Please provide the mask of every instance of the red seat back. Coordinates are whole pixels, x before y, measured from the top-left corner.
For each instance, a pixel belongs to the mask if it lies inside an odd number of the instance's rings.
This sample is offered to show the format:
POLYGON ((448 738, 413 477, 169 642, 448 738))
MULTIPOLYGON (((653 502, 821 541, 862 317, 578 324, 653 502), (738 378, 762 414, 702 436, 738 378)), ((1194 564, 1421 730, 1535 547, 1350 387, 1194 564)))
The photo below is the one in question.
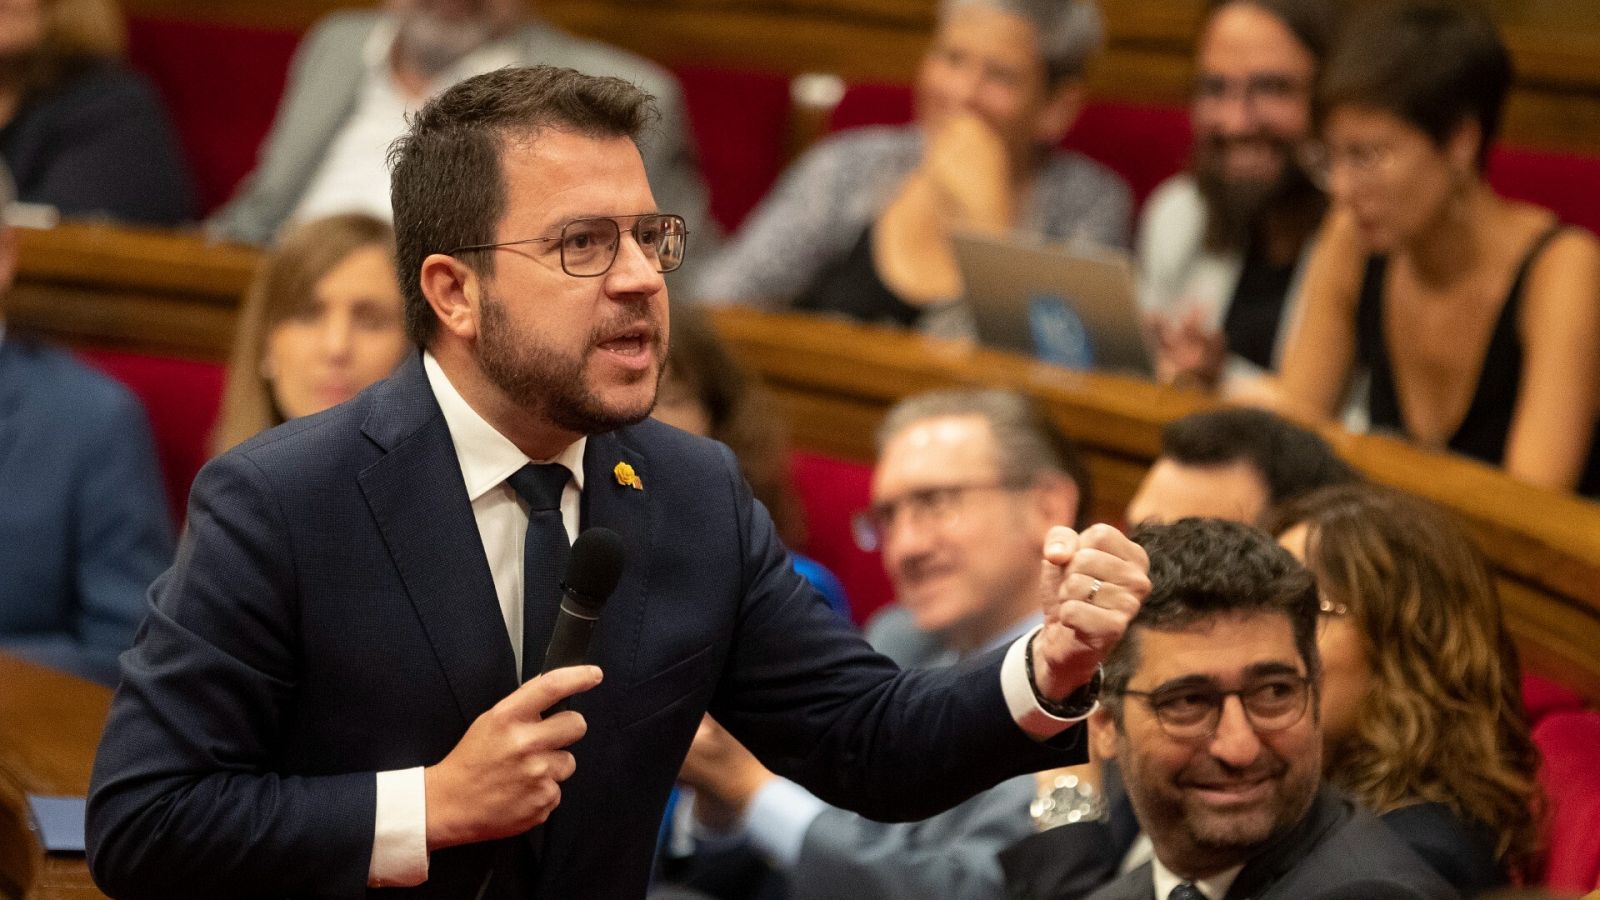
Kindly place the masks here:
POLYGON ((289 63, 301 36, 298 32, 252 28, 240 25, 134 16, 129 19, 129 59, 131 66, 151 79, 167 107, 195 178, 204 211, 209 213, 231 196, 239 181, 254 167, 259 146, 269 128, 285 85, 289 63))
POLYGON ((78 353, 85 361, 126 385, 143 403, 153 432, 175 522, 181 522, 190 485, 199 469, 208 458, 208 441, 219 410, 226 368, 219 364, 106 350, 83 350, 78 353))
POLYGON ((1512 147, 1499 147, 1491 155, 1488 171, 1491 184, 1505 196, 1537 204, 1552 210, 1564 221, 1600 234, 1600 157, 1512 147))
POLYGON ((795 452, 791 461, 791 476, 806 516, 808 539, 804 552, 833 572, 844 586, 855 620, 862 624, 879 608, 892 600, 892 589, 884 572, 879 553, 865 553, 854 545, 850 516, 869 505, 871 466, 803 452, 795 452))
POLYGON ((1600 888, 1600 712, 1592 710, 1563 710, 1549 714, 1535 724, 1532 736, 1543 757, 1539 778, 1550 806, 1547 833, 1549 839, 1544 884, 1553 890, 1585 892, 1600 888))
POLYGON ((780 74, 685 65, 673 69, 683 92, 689 123, 709 191, 711 214, 727 230, 733 232, 776 180, 785 162, 789 123, 789 77, 780 74))

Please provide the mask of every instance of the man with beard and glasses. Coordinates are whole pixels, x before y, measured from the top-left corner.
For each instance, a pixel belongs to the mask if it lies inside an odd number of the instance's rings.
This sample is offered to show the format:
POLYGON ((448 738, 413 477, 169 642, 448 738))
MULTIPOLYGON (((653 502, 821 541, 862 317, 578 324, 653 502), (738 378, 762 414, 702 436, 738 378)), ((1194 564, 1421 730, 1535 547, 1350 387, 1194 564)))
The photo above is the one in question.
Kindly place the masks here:
POLYGON ((406 130, 405 119, 431 97, 467 77, 511 65, 549 64, 624 78, 656 96, 661 116, 641 145, 649 178, 662 205, 685 216, 701 247, 706 248, 714 226, 706 215, 706 192, 697 167, 678 86, 670 74, 653 63, 622 50, 572 36, 529 14, 527 0, 383 0, 380 9, 338 11, 316 24, 298 49, 274 124, 260 148, 257 166, 233 198, 210 219, 207 228, 220 237, 252 243, 270 243, 285 222, 358 211, 389 220, 389 178, 384 162, 389 144, 406 130))
POLYGON ((1112 528, 1050 528, 1035 564, 1042 625, 957 667, 902 672, 868 646, 797 573, 726 447, 649 419, 667 353, 668 309, 664 277, 685 259, 684 220, 657 207, 635 140, 653 112, 648 95, 623 80, 540 66, 503 69, 463 81, 421 109, 391 156, 397 256, 414 354, 391 376, 344 404, 272 429, 211 462, 195 481, 180 560, 156 582, 140 640, 128 654, 95 765, 87 821, 90 869, 112 897, 353 896, 370 887, 415 886, 414 897, 642 897, 666 799, 693 735, 708 710, 767 766, 826 800, 883 820, 927 817, 1012 775, 1082 759, 1080 722, 1096 704, 1099 666, 1148 591, 1144 551, 1112 528), (573 537, 600 526, 616 532, 623 558, 597 567, 618 577, 583 664, 542 671, 573 537))
POLYGON ((1140 223, 1137 243, 1141 280, 1141 301, 1147 312, 1160 381, 1231 393, 1243 392, 1258 375, 1275 368, 1310 242, 1325 209, 1325 199, 1300 164, 1302 149, 1312 137, 1311 96, 1317 72, 1332 39, 1336 6, 1329 0, 1212 0, 1197 47, 1191 117, 1194 140, 1190 170, 1165 182, 1152 194, 1140 223))
MULTIPOLYGON (((1458 895, 1381 820, 1321 783, 1322 741, 1317 700, 1320 670, 1316 639, 1319 604, 1314 578, 1266 534, 1242 523, 1192 518, 1165 525, 1143 525, 1132 536, 1149 554, 1152 591, 1104 667, 1103 705, 1093 717, 1091 736, 1096 756, 1116 762, 1130 802, 1149 843, 1132 849, 1121 874, 1087 895, 1092 900, 1356 900, 1452 898, 1458 895)), ((1072 825, 1029 837, 1024 852, 1006 851, 1009 896, 1047 898, 1083 897, 1079 877, 1064 864, 1078 853, 1072 825)))

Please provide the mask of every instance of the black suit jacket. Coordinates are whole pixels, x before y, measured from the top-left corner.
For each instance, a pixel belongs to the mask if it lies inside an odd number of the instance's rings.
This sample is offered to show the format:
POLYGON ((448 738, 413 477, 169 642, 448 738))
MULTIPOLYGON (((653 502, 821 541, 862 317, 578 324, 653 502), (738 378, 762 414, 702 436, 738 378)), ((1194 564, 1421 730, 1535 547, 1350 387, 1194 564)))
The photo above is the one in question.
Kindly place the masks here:
MULTIPOLYGON (((437 763, 476 717, 518 686, 518 674, 449 433, 416 355, 395 375, 341 407, 276 428, 206 466, 195 483, 179 562, 152 587, 149 615, 124 670, 95 766, 88 813, 89 862, 98 882, 118 897, 357 896, 363 894, 373 836, 375 772, 437 763)), ((830 801, 885 818, 924 817, 1010 775, 1078 756, 1032 742, 1012 722, 999 688, 999 653, 962 670, 902 673, 868 647, 791 568, 765 511, 754 502, 727 449, 652 421, 591 438, 586 451, 582 523, 616 529, 628 550, 626 570, 597 630, 592 653, 607 679, 573 704, 590 722, 561 805, 538 836, 435 852, 420 897, 487 896, 642 897, 661 809, 696 726, 708 709, 773 769, 830 801), (623 486, 612 473, 618 461, 632 465, 644 489, 623 486)))
MULTIPOLYGON (((1272 840, 1244 866, 1227 893, 1225 900, 1454 900, 1460 896, 1380 820, 1331 790, 1325 789, 1317 797, 1308 813, 1297 825, 1272 840)), ((1089 900, 1154 900, 1152 865, 1147 862, 1089 895, 1089 900)))

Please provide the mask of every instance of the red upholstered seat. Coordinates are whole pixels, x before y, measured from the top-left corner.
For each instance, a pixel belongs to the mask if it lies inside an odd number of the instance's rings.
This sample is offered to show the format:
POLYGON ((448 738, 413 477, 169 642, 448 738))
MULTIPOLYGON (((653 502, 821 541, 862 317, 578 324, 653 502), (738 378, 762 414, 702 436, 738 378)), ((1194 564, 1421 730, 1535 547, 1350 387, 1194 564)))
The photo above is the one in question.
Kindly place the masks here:
POLYGON ((1600 888, 1600 712, 1589 710, 1563 710, 1546 716, 1534 726, 1533 737, 1544 758, 1539 777, 1550 805, 1548 825, 1549 844, 1544 884, 1554 890, 1584 892, 1600 888))
POLYGON ((83 350, 78 353, 84 360, 129 387, 144 405, 154 436, 175 521, 181 522, 190 484, 208 457, 208 440, 219 410, 225 370, 220 364, 105 350, 83 350))
POLYGON ((167 106, 195 177, 204 213, 209 212, 231 197, 238 182, 254 167, 259 145, 269 128, 285 84, 289 62, 301 36, 297 31, 250 28, 241 25, 136 17, 129 20, 129 61, 133 67, 151 79, 167 106))
POLYGON ((734 231, 777 178, 785 162, 789 124, 789 77, 777 74, 696 66, 681 66, 673 69, 682 89, 690 125, 708 185, 712 215, 728 232, 734 231))
POLYGON ((1565 221, 1600 234, 1600 157, 1512 147, 1500 147, 1492 153, 1488 170, 1491 183, 1506 196, 1538 204, 1552 210, 1565 221))
POLYGON ((892 600, 892 591, 878 554, 862 552, 853 542, 850 520, 853 513, 869 505, 871 469, 868 465, 797 451, 791 458, 791 477, 806 515, 808 539, 804 552, 833 572, 843 584, 850 603, 852 616, 862 624, 879 608, 892 600))

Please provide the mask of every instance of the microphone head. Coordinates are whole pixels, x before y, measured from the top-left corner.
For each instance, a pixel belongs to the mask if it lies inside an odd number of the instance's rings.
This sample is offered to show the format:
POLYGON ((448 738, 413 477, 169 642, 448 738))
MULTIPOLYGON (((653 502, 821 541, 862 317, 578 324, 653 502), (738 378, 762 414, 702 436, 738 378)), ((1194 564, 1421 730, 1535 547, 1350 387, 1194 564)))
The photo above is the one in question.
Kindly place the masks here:
POLYGON ((579 534, 571 548, 562 584, 571 592, 578 595, 597 609, 610 597, 620 579, 624 563, 624 551, 622 539, 615 531, 604 527, 592 527, 579 534))

